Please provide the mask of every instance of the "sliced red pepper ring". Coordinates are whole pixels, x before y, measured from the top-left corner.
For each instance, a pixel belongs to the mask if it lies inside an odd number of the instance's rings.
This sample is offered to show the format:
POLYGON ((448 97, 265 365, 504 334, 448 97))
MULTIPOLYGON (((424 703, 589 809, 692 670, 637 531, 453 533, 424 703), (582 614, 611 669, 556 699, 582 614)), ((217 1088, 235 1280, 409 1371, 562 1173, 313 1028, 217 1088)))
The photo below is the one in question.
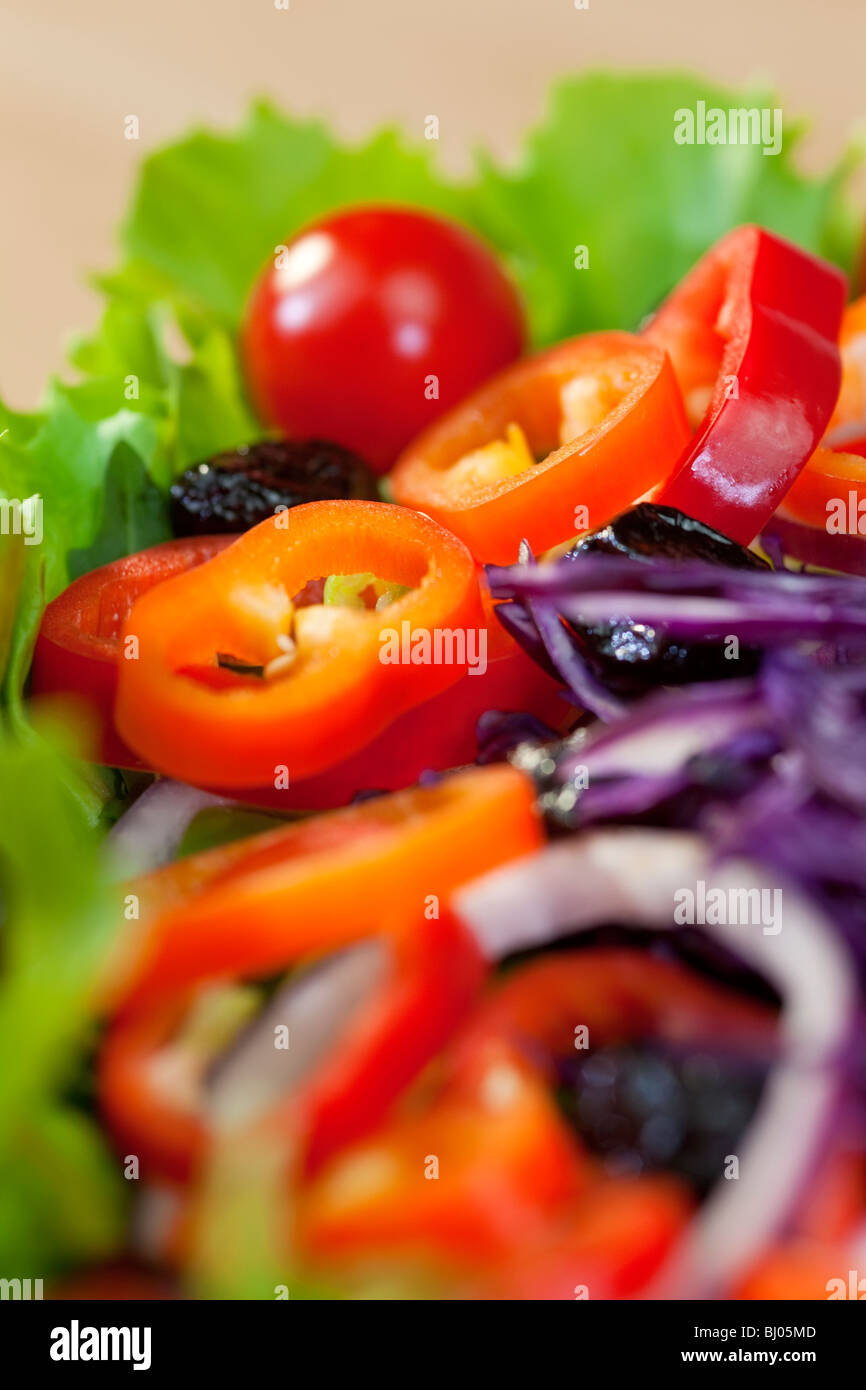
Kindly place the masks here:
POLYGON ((248 788, 271 783, 283 767, 290 778, 312 776, 357 751, 404 711, 453 684, 471 664, 471 640, 485 626, 480 591, 473 561, 464 546, 430 519, 387 504, 358 500, 307 503, 260 523, 204 567, 154 589, 135 604, 123 632, 138 641, 139 659, 121 666, 116 709, 116 724, 126 740, 165 774, 202 785, 248 788), (411 590, 379 610, 317 605, 295 611, 292 600, 312 581, 336 573, 368 573, 411 590), (264 678, 224 670, 225 653, 235 665, 264 670, 264 678))
POLYGON ((866 459, 860 455, 822 447, 815 452, 786 495, 778 510, 780 516, 788 516, 807 525, 824 530, 831 535, 866 535, 866 459))
POLYGON ((112 1022, 107 1028, 97 1060, 97 1087, 100 1112, 119 1149, 137 1155, 145 1180, 157 1176, 187 1181, 204 1151, 206 1135, 197 1101, 204 1068, 210 1059, 209 1052, 176 1045, 176 1033, 187 1019, 190 1000, 176 995, 141 1012, 112 1022))
POLYGON ((841 383, 838 399, 823 442, 829 447, 859 453, 863 450, 866 434, 866 294, 845 308, 839 338, 842 368, 841 383))
POLYGON ((646 338, 668 351, 693 418, 700 416, 705 401, 709 401, 696 435, 686 449, 672 478, 653 500, 675 507, 746 545, 758 535, 818 445, 830 419, 838 395, 841 371, 837 340, 845 296, 845 279, 837 269, 759 227, 739 227, 716 244, 672 293, 645 331, 646 338))
POLYGON ((474 762, 478 754, 477 723, 487 711, 529 713, 563 735, 574 721, 575 708, 563 698, 561 683, 549 674, 516 643, 495 616, 495 606, 484 581, 482 588, 487 628, 486 669, 464 674, 454 685, 402 714, 364 748, 319 775, 292 782, 286 788, 265 787, 243 793, 245 802, 283 809, 321 810, 347 805, 357 793, 369 790, 396 791, 416 784, 423 773, 460 767, 474 762))
POLYGON ((524 537, 536 554, 568 540, 578 532, 600 526, 668 477, 688 441, 688 428, 673 371, 663 352, 630 335, 611 331, 573 339, 507 368, 424 433, 402 455, 389 478, 396 501, 424 511, 461 537, 481 563, 514 563, 524 537))
POLYGON ((123 894, 134 893, 142 915, 137 932, 120 947, 120 955, 109 967, 103 992, 111 1008, 137 1008, 206 981, 272 973, 309 954, 321 953, 380 932, 402 929, 428 900, 444 905, 454 889, 476 875, 537 848, 543 837, 529 780, 510 766, 499 765, 452 775, 433 786, 381 797, 182 859, 125 886, 123 894))
POLYGON ((835 536, 866 536, 866 358, 866 300, 866 295, 845 309, 840 336, 842 375, 839 397, 821 448, 816 449, 781 503, 778 514, 835 536))
POLYGON ((114 730, 113 713, 122 648, 121 631, 135 601, 149 589, 210 560, 233 541, 232 535, 172 540, 101 567, 73 581, 45 610, 35 647, 30 684, 32 696, 71 696, 91 714, 99 734, 98 755, 103 762, 115 766, 137 768, 145 766, 114 730))
MULTIPOLYGON (((450 916, 441 921, 418 915, 414 931, 389 939, 389 973, 348 1016, 325 1020, 335 1036, 325 1039, 326 1052, 320 1059, 322 1020, 298 1009, 291 1025, 293 1055, 308 1059, 308 1070, 286 1082, 286 1092, 269 1105, 268 1124, 291 1133, 299 1147, 300 1172, 308 1174, 347 1144, 375 1128, 396 1097, 447 1040, 472 1003, 486 970, 472 937, 450 916)), ((100 1107, 119 1148, 139 1155, 142 1177, 188 1181, 209 1151, 215 1123, 226 1125, 225 1107, 216 1121, 208 1105, 204 1075, 232 1035, 226 1029, 242 1022, 242 991, 204 991, 192 1000, 179 996, 114 1020, 105 1034, 98 1065, 100 1107)), ((241 1115, 240 1124, 256 1124, 268 1099, 256 1097, 252 1115, 241 1115)), ((233 1085, 249 1091, 249 1076, 233 1085)), ((274 1047, 270 1026, 266 1045, 274 1047)))

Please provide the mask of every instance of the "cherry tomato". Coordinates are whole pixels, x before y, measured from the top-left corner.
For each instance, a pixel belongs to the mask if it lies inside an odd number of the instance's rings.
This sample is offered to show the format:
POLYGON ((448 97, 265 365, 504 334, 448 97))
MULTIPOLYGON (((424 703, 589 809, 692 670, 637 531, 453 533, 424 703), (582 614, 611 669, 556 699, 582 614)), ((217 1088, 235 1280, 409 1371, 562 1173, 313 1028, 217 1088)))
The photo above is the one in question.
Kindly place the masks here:
POLYGON ((82 575, 47 606, 36 642, 31 675, 32 696, 70 695, 90 714, 99 738, 98 757, 109 765, 135 769, 145 766, 114 730, 113 712, 121 653, 121 631, 135 600, 157 584, 209 560, 235 539, 231 534, 170 540, 82 575))
POLYGON ((465 228, 429 214, 392 207, 360 207, 310 225, 278 253, 253 290, 242 334, 242 354, 252 396, 263 417, 291 436, 324 436, 358 452, 379 472, 385 472, 412 437, 521 353, 524 340, 523 316, 517 294, 489 250, 465 228))

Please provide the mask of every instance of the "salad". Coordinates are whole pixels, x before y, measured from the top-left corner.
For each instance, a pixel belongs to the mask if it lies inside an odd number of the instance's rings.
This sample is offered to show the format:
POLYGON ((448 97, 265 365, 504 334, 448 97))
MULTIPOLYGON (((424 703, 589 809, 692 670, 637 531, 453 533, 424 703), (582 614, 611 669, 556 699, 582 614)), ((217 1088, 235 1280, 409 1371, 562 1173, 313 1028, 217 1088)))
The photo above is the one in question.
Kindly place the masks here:
POLYGON ((830 1299, 866 1297, 866 1140, 866 315, 858 220, 843 190, 854 152, 823 180, 801 177, 785 148, 686 146, 673 138, 674 112, 773 104, 685 77, 593 75, 563 83, 515 169, 481 157, 473 181, 451 183, 389 131, 357 149, 260 104, 237 134, 195 133, 145 161, 97 330, 70 349, 74 379, 53 380, 37 412, 0 411, 0 805, 0 1038, 0 1277, 44 1276, 53 1296, 75 1299, 830 1299))

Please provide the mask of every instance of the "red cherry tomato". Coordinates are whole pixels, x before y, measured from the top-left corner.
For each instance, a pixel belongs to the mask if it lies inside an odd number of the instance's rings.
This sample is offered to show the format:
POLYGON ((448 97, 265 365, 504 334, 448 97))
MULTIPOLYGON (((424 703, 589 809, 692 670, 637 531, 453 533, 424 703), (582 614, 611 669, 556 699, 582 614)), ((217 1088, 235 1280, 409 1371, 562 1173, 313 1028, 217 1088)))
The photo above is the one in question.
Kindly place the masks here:
POLYGON ((79 577, 46 607, 36 643, 31 674, 31 695, 38 696, 70 695, 89 712, 99 737, 98 757, 108 765, 137 769, 145 766, 114 730, 113 713, 121 654, 121 631, 135 600, 157 584, 209 560, 236 538, 230 535, 174 539, 120 559, 79 577))
POLYGON ((489 250, 465 228, 428 214, 399 208, 369 207, 346 211, 307 227, 281 251, 253 289, 242 334, 242 353, 251 393, 262 416, 291 436, 323 436, 357 451, 378 471, 385 471, 412 437, 520 354, 524 340, 523 316, 517 294, 489 250))

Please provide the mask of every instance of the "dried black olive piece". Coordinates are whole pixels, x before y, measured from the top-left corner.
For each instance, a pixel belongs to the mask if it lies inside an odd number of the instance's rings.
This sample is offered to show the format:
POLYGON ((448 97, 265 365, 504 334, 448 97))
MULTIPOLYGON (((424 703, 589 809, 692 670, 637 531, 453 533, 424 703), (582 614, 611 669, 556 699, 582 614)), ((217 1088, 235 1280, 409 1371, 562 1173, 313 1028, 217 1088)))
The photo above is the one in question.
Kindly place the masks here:
POLYGON ((648 561, 658 557, 688 560, 701 560, 737 568, 765 569, 769 567, 763 559, 723 534, 671 507, 647 503, 641 503, 621 514, 605 526, 581 539, 568 554, 569 559, 585 553, 607 553, 648 561))
MULTIPOLYGON (((613 692, 625 696, 642 693, 649 687, 740 677, 754 674, 760 662, 759 649, 741 645, 736 660, 728 658, 723 643, 670 641, 652 625, 625 619, 589 625, 572 624, 572 629, 591 666, 613 692)), ((700 561, 741 569, 769 569, 765 561, 723 534, 673 508, 643 502, 579 541, 566 556, 577 563, 582 555, 602 553, 624 556, 650 564, 657 557, 700 561)))
POLYGON ((243 532, 274 514, 278 507, 288 508, 314 500, 369 498, 377 496, 375 478, 363 461, 351 451, 327 440, 265 440, 214 456, 187 469, 170 488, 170 515, 175 536, 186 536, 243 532))
POLYGON ((592 1153, 597 1154, 612 1174, 627 1175, 658 1171, 674 1172, 688 1181, 700 1197, 723 1177, 725 1156, 733 1152, 757 1109, 768 1072, 766 1062, 717 1049, 675 1049, 647 1039, 638 1043, 612 1044, 559 1063, 556 1097, 565 1116, 592 1153))

